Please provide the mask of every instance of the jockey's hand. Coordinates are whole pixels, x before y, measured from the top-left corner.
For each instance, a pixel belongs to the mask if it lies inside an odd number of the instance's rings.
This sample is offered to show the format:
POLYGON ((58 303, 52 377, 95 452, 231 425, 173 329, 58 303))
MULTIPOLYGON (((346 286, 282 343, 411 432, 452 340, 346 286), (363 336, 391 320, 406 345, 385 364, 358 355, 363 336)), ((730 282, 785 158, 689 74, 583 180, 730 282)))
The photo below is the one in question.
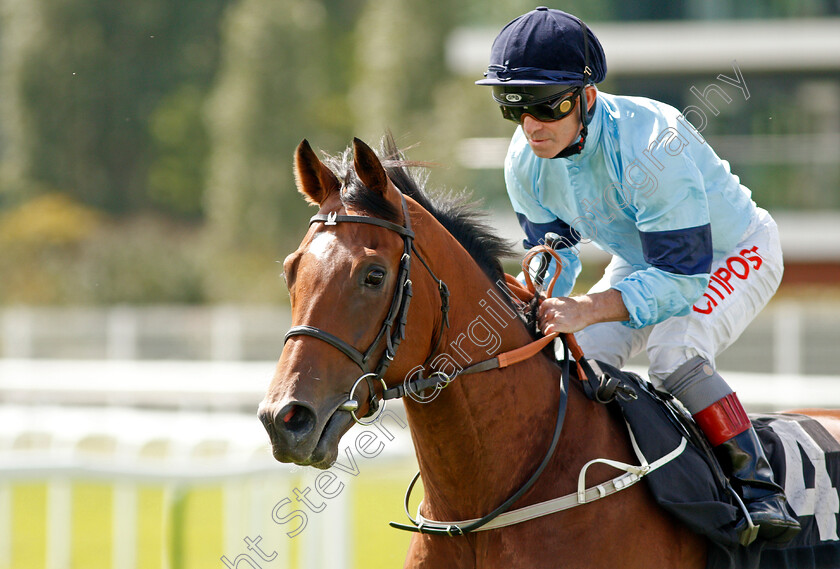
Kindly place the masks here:
POLYGON ((624 321, 629 320, 629 314, 623 302, 620 292, 613 288, 603 292, 571 297, 544 298, 539 306, 538 317, 540 328, 545 335, 555 332, 566 333, 574 333, 594 323, 612 321, 624 321))
POLYGON ((586 297, 554 297, 544 299, 540 305, 538 315, 540 330, 546 335, 556 332, 565 333, 577 332, 589 325, 585 309, 586 297))

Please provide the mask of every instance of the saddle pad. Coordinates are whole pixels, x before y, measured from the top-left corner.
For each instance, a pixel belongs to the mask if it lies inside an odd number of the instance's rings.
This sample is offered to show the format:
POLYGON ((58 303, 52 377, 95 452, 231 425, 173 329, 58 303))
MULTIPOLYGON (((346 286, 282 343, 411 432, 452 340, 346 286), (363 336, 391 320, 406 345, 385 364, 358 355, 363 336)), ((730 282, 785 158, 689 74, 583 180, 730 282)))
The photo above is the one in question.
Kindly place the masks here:
POLYGON ((645 457, 651 462, 672 451, 685 436, 690 443, 680 457, 646 476, 647 483, 657 503, 691 529, 709 539, 708 567, 716 569, 840 569, 840 540, 837 535, 840 509, 840 444, 816 421, 801 415, 779 414, 750 415, 752 419, 775 473, 777 482, 785 486, 791 509, 798 517, 804 529, 791 543, 782 548, 758 540, 748 547, 740 546, 735 528, 743 516, 726 489, 721 468, 690 416, 670 396, 656 392, 648 382, 636 376, 599 362, 602 370, 637 392, 637 399, 617 397, 612 405, 619 408, 645 457))
POLYGON ((788 546, 781 548, 768 545, 762 555, 760 567, 777 568, 840 568, 840 538, 837 533, 840 520, 840 445, 817 421, 803 415, 783 414, 750 415, 762 442, 778 483, 784 486, 789 507, 797 517, 803 530, 788 546))

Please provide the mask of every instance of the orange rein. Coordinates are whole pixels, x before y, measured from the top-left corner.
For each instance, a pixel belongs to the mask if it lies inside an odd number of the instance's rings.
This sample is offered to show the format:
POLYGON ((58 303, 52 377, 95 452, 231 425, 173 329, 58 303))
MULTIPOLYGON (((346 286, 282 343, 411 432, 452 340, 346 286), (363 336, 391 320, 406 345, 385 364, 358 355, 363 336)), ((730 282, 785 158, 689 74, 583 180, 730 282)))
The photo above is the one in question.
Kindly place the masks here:
MULTIPOLYGON (((551 247, 541 244, 530 249, 523 259, 522 263, 525 285, 523 286, 516 278, 509 274, 505 274, 506 285, 515 296, 523 302, 530 302, 534 297, 538 298, 538 303, 542 302, 542 297, 538 296, 528 270, 529 263, 536 255, 544 253, 552 256, 557 264, 557 269, 547 287, 547 294, 550 296, 562 269, 562 260, 558 253, 551 247)), ((538 353, 561 333, 554 332, 531 343, 499 355, 499 367, 504 367, 527 359, 538 353)), ((578 376, 582 381, 587 377, 579 361, 585 356, 583 352, 572 333, 563 333, 571 354, 575 360, 578 371, 578 376)))
MULTIPOLYGON (((473 364, 458 373, 463 375, 503 368, 524 361, 538 354, 561 333, 556 332, 544 336, 525 345, 500 354, 490 359, 473 364)), ((535 255, 542 253, 550 254, 558 263, 558 268, 547 289, 550 294, 559 275, 561 264, 560 256, 551 248, 540 244, 530 250, 523 259, 523 265, 526 283, 525 287, 509 274, 505 274, 506 284, 511 293, 526 304, 536 297, 539 303, 542 299, 538 295, 527 271, 527 265, 535 255)), ((402 384, 391 388, 386 388, 382 394, 382 399, 386 400, 403 397, 411 390, 416 392, 431 388, 437 388, 442 384, 447 384, 453 378, 436 373, 427 378, 420 377, 406 385, 402 384)), ((586 381, 587 376, 580 362, 584 357, 583 352, 572 333, 564 333, 563 336, 577 367, 578 377, 581 381, 586 381)))

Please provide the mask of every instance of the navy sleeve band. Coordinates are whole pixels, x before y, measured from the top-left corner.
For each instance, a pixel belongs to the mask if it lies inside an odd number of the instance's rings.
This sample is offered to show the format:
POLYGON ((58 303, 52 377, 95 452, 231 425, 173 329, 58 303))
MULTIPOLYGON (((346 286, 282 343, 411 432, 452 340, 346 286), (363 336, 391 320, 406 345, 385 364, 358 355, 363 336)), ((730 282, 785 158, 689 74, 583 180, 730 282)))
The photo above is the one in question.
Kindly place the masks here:
POLYGON ((711 227, 709 223, 701 226, 673 230, 649 232, 640 232, 644 256, 645 260, 654 267, 666 272, 683 275, 692 275, 710 272, 713 255, 711 227))
POLYGON ((579 242, 579 235, 566 223, 559 219, 545 223, 535 223, 528 220, 526 216, 517 212, 517 218, 526 235, 526 239, 522 241, 525 249, 529 249, 543 242, 546 233, 551 232, 558 234, 561 238, 562 246, 554 248, 559 249, 572 247, 579 242))

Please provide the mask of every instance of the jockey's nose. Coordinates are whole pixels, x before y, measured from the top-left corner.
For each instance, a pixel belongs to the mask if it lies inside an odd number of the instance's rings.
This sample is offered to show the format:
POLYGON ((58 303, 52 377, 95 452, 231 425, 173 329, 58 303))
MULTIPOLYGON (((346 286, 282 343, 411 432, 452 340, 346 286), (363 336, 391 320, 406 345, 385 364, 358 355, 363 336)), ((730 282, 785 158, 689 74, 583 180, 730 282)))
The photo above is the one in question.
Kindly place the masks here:
POLYGON ((521 122, 522 128, 527 132, 532 132, 542 127, 542 123, 529 114, 522 115, 521 122))

